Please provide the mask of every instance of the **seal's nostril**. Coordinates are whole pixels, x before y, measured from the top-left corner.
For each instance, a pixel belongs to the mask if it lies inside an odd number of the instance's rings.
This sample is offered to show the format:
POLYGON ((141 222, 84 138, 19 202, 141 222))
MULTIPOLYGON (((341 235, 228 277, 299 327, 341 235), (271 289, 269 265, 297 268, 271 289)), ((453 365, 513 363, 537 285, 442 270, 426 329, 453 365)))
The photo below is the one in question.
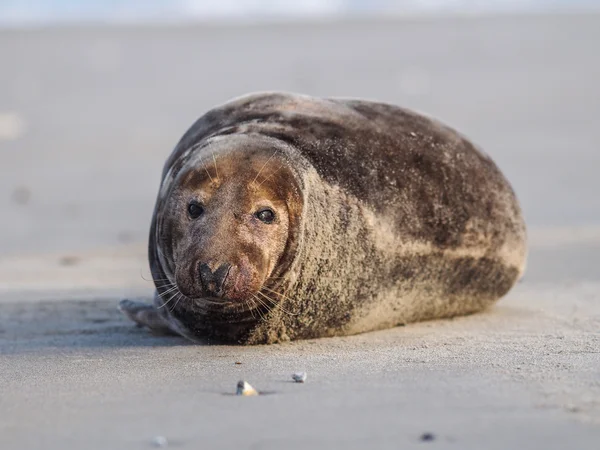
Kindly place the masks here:
POLYGON ((231 264, 224 263, 214 272, 214 277, 217 289, 218 292, 222 291, 223 287, 224 284, 231 269, 231 264))
POLYGON ((200 279, 202 286, 205 290, 209 290, 209 284, 211 284, 213 277, 213 275, 208 264, 200 264, 199 267, 199 273, 200 279))
POLYGON ((207 295, 216 296, 221 296, 223 293, 223 286, 231 269, 232 265, 226 263, 221 265, 213 272, 207 264, 200 264, 199 269, 200 280, 203 288, 206 292, 207 295))

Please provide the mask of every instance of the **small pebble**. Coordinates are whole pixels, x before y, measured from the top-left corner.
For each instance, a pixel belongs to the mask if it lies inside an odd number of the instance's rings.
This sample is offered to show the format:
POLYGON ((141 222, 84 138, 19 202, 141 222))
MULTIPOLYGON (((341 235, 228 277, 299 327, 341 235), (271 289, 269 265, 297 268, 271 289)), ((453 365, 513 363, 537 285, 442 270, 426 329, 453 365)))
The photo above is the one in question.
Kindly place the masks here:
POLYGON ((435 440, 435 435, 431 433, 425 433, 421 435, 420 440, 426 442, 432 441, 435 440))
POLYGON ((165 436, 156 436, 152 441, 153 446, 161 448, 165 448, 168 447, 168 442, 165 436))
POLYGON ((292 378, 295 382, 300 383, 304 383, 306 380, 307 376, 306 372, 298 372, 293 374, 292 373, 292 378))
POLYGON ((256 396, 260 394, 250 385, 250 384, 245 381, 242 380, 238 382, 237 387, 236 395, 247 396, 256 396))

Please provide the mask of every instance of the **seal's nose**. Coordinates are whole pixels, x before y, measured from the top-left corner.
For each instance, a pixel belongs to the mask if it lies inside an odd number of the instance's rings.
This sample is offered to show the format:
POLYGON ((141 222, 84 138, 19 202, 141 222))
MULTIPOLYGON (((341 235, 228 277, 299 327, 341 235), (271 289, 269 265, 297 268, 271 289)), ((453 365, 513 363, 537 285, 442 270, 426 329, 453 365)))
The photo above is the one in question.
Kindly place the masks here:
POLYGON ((208 296, 219 297, 223 296, 223 286, 231 268, 231 264, 226 263, 221 265, 213 272, 207 264, 204 263, 199 265, 199 271, 200 279, 203 289, 208 296))

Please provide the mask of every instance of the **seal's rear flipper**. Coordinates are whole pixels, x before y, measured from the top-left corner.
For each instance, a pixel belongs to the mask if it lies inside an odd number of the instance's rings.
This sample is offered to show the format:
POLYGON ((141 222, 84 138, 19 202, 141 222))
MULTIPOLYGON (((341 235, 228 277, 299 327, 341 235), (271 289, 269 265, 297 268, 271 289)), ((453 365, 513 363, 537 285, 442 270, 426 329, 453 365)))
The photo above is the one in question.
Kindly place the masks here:
POLYGON ((152 305, 125 299, 120 301, 118 309, 131 320, 141 327, 146 326, 154 332, 161 334, 169 334, 178 335, 178 333, 171 328, 168 322, 161 316, 156 308, 152 305))

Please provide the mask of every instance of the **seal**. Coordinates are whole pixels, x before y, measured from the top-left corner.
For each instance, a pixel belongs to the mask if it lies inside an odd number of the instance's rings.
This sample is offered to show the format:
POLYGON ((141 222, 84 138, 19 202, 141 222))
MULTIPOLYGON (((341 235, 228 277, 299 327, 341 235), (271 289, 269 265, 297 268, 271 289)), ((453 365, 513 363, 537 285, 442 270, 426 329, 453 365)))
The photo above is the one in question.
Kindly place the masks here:
POLYGON ((355 334, 425 320, 470 314, 485 309, 507 293, 524 272, 527 257, 526 228, 514 190, 490 157, 455 130, 427 116, 390 104, 354 99, 320 98, 277 92, 243 96, 208 111, 184 134, 165 164, 150 230, 149 261, 156 290, 154 306, 124 299, 119 308, 134 321, 157 331, 170 331, 193 340, 208 338, 248 344, 263 344, 291 340, 355 334))

